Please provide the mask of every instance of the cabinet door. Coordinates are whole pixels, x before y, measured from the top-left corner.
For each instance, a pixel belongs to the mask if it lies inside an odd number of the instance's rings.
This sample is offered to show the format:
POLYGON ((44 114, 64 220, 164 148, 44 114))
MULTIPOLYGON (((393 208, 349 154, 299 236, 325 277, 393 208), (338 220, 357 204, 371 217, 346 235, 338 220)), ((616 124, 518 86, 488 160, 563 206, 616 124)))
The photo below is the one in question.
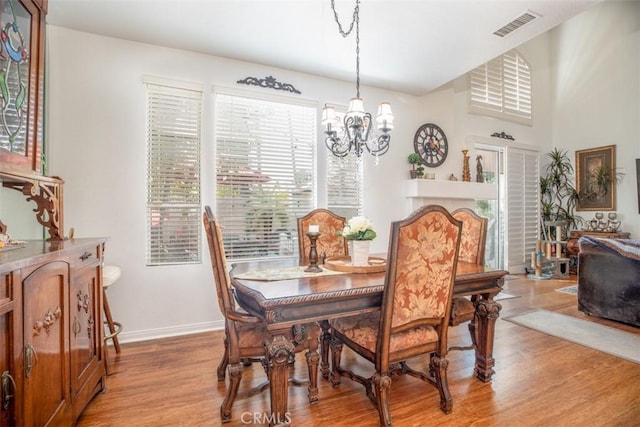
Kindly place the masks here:
POLYGON ((70 351, 71 381, 71 392, 72 396, 76 395, 100 362, 101 347, 99 339, 98 329, 100 325, 100 302, 99 276, 100 270, 99 263, 95 265, 83 268, 74 273, 72 278, 70 296, 70 351))
POLYGON ((14 328, 16 319, 15 302, 13 296, 13 276, 10 272, 9 274, 0 275, 0 374, 1 378, 0 387, 0 426, 12 426, 17 425, 15 417, 16 412, 15 397, 17 393, 16 376, 16 369, 13 356, 13 352, 15 340, 14 328))
POLYGON ((25 277, 22 283, 23 307, 23 322, 24 358, 23 364, 24 388, 24 425, 34 426, 55 425, 67 425, 70 420, 68 344, 67 333, 69 329, 68 299, 69 279, 69 263, 56 261, 40 266, 25 277))

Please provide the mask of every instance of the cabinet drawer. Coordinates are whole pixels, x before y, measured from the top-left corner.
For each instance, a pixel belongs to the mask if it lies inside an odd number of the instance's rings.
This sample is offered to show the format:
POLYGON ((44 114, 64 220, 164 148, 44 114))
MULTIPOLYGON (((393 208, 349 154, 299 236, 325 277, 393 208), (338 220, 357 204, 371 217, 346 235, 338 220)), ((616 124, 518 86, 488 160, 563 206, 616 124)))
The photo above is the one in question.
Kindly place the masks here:
POLYGON ((76 269, 82 268, 90 265, 100 260, 101 255, 100 246, 94 247, 87 247, 86 249, 77 252, 72 255, 70 260, 71 268, 76 269))

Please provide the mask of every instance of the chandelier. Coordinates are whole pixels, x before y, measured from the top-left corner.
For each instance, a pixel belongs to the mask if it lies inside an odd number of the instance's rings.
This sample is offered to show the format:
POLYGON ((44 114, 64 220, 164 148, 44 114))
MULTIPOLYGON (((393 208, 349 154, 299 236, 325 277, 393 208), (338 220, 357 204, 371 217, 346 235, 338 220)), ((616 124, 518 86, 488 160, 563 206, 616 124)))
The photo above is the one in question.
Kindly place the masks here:
POLYGON ((356 4, 353 14, 353 19, 347 32, 344 31, 335 8, 335 0, 331 0, 331 5, 340 34, 345 38, 350 35, 355 25, 356 37, 356 97, 351 99, 347 113, 341 118, 336 112, 334 107, 327 105, 323 108, 322 119, 322 124, 325 128, 325 143, 328 149, 337 157, 345 157, 353 150, 356 156, 360 157, 365 149, 374 156, 384 155, 389 150, 390 136, 389 132, 393 129, 393 116, 389 102, 383 102, 379 105, 376 120, 376 130, 372 130, 372 115, 365 111, 363 101, 360 95, 360 79, 359 70, 360 66, 359 9, 360 0, 356 0, 356 4))

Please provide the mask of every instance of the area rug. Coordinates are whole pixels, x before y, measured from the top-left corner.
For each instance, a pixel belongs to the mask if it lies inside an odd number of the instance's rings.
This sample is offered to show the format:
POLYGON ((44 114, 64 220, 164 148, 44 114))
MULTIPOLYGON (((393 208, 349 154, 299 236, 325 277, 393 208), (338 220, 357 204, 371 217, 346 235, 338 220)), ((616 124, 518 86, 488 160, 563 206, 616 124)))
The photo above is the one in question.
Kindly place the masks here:
POLYGON ((578 289, 578 285, 572 285, 574 286, 565 287, 557 289, 554 290, 557 292, 564 293, 568 294, 577 295, 578 289))
POLYGON ((503 300, 507 299, 518 298, 519 296, 514 295, 503 292, 501 292, 493 299, 496 300, 503 300))
POLYGON ((523 326, 563 339, 606 353, 640 364, 640 335, 634 334, 573 317, 545 310, 540 309, 505 318, 504 320, 523 326))

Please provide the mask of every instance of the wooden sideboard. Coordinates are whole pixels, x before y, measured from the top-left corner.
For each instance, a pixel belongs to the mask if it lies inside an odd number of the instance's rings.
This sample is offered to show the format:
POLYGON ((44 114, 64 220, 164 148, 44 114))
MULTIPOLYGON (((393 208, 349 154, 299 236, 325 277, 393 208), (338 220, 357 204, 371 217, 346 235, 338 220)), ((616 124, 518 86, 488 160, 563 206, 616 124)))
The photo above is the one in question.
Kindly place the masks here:
POLYGON ((578 242, 579 238, 583 236, 587 236, 601 238, 611 238, 630 239, 630 233, 626 232, 609 232, 587 231, 582 230, 580 231, 571 231, 569 238, 567 242, 567 252, 572 256, 578 257, 580 251, 578 242))
POLYGON ((2 383, 0 390, 0 426, 72 426, 94 395, 105 389, 105 369, 103 347, 102 308, 102 273, 104 238, 45 241, 27 241, 24 246, 0 252, 0 368, 2 383))

